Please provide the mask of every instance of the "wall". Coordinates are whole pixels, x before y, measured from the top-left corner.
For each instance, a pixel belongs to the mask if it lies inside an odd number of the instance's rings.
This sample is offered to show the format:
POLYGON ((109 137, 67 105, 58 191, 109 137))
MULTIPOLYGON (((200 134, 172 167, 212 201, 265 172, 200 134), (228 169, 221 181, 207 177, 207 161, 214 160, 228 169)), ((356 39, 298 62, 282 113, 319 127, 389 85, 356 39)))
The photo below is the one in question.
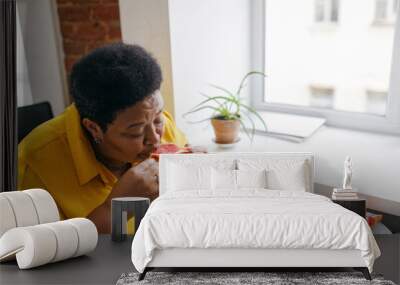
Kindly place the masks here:
POLYGON ((215 0, 169 0, 172 61, 174 94, 175 102, 175 116, 178 126, 185 130, 193 127, 182 118, 182 114, 186 112, 203 99, 199 92, 204 92, 210 95, 215 95, 216 91, 207 85, 211 83, 223 86, 229 89, 237 89, 241 79, 250 69, 250 23, 251 14, 250 7, 251 1, 243 0, 215 0))
POLYGON ((174 95, 172 83, 171 50, 170 43, 169 10, 169 0, 120 0, 121 26, 123 41, 127 43, 140 45, 152 53, 161 66, 163 77, 163 81, 161 89, 165 103, 165 109, 174 115, 174 95))
POLYGON ((21 31, 26 58, 26 63, 33 102, 49 101, 55 114, 61 113, 65 109, 64 92, 64 84, 60 66, 61 66, 57 42, 56 25, 52 3, 50 0, 37 0, 33 1, 27 0, 17 0, 17 11, 19 16, 21 31))
POLYGON ((69 73, 73 65, 78 59, 91 50, 95 48, 109 43, 122 41, 121 32, 118 0, 92 0, 88 1, 76 0, 57 0, 57 4, 59 20, 61 31, 65 58, 64 60, 67 73, 69 73))
POLYGON ((124 42, 140 44, 152 52, 161 65, 164 78, 162 90, 166 103, 166 110, 175 111, 175 118, 179 127, 191 127, 182 118, 182 114, 187 111, 202 99, 200 92, 207 90, 214 93, 207 84, 212 83, 218 84, 231 88, 236 88, 241 78, 250 68, 250 48, 248 44, 250 39, 250 1, 242 0, 233 1, 225 0, 214 1, 210 0, 201 1, 191 0, 120 0, 121 26, 124 42))
MULTIPOLYGON (((295 143, 261 135, 257 135, 252 146, 245 135, 241 133, 241 141, 232 149, 221 149, 211 142, 213 135, 212 129, 209 125, 205 126, 194 125, 191 129, 184 130, 188 133, 189 141, 194 144, 207 146, 210 152, 220 151, 259 152, 312 152, 315 156, 315 179, 316 183, 338 187, 342 186, 344 158, 348 155, 352 156, 354 165, 353 178, 353 187, 357 188, 360 193, 400 203, 400 136, 393 136, 376 134, 329 127, 324 126, 311 137, 301 143, 295 143)), ((379 208, 374 209, 400 215, 400 207, 394 208, 387 203, 379 204, 374 201, 379 208)))
POLYGON ((324 127, 313 136, 304 142, 300 144, 285 142, 273 139, 269 139, 268 143, 258 149, 264 149, 270 151, 312 151, 316 156, 316 182, 323 184, 334 186, 341 186, 343 177, 343 163, 346 156, 349 155, 353 157, 354 169, 353 184, 361 193, 399 202, 400 202, 400 136, 391 136, 333 128, 329 127, 324 127))

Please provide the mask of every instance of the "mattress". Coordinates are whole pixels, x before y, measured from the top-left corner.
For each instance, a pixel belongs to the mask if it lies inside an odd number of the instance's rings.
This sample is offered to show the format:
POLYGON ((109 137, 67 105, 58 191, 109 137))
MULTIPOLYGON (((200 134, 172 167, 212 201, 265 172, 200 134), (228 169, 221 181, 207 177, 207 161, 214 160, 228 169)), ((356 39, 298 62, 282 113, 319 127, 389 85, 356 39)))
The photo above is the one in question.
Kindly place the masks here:
POLYGON ((165 193, 154 201, 140 224, 132 244, 132 261, 136 269, 141 273, 152 260, 156 250, 171 249, 319 249, 346 250, 359 250, 366 266, 372 271, 374 261, 380 254, 379 248, 365 219, 354 213, 334 203, 328 198, 307 192, 257 189, 248 189, 234 192, 224 191, 210 195, 201 195, 196 191, 185 191, 165 193))

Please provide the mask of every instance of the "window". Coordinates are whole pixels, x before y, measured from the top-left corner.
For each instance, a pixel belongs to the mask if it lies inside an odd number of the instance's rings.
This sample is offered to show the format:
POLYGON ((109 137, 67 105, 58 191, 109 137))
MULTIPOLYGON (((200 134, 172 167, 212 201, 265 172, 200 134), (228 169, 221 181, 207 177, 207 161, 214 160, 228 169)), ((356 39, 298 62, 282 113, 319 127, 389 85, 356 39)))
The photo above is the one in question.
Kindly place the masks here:
MULTIPOLYGON (((371 21, 377 0, 363 1, 364 8, 359 6, 361 2, 354 0, 339 1, 279 0, 255 0, 254 9, 254 47, 253 70, 263 70, 267 75, 266 80, 254 79, 253 83, 252 104, 258 110, 274 111, 324 117, 329 125, 388 133, 400 133, 400 85, 395 82, 400 82, 400 21, 383 29, 371 29, 371 21), (315 27, 316 20, 337 19, 340 12, 340 28, 328 29, 315 27), (292 9, 287 9, 289 4, 292 9)), ((391 2, 392 7, 397 4, 391 2)))
POLYGON ((315 0, 315 21, 318 22, 327 22, 327 23, 331 22, 333 23, 338 22, 339 8, 339 0, 315 0))
POLYGON ((387 93, 386 91, 378 90, 367 90, 366 93, 366 111, 373 114, 377 114, 384 115, 386 111, 386 107, 387 93))
POLYGON ((396 13, 398 5, 399 0, 375 0, 375 16, 374 23, 377 24, 393 24, 395 21, 396 17, 396 13))
POLYGON ((311 85, 310 88, 310 106, 318 108, 326 108, 331 109, 333 108, 334 96, 334 88, 330 86, 311 85))

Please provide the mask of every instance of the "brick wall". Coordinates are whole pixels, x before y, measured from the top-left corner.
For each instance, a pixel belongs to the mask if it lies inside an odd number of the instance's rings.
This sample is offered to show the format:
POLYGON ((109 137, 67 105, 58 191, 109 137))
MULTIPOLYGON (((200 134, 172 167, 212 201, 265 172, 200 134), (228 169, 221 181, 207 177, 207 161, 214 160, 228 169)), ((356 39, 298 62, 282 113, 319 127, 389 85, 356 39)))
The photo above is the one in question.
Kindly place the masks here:
POLYGON ((117 42, 122 40, 121 34, 119 10, 118 0, 57 0, 57 5, 65 57, 65 65, 68 75, 72 67, 76 60, 89 51, 95 48, 108 43, 117 42))

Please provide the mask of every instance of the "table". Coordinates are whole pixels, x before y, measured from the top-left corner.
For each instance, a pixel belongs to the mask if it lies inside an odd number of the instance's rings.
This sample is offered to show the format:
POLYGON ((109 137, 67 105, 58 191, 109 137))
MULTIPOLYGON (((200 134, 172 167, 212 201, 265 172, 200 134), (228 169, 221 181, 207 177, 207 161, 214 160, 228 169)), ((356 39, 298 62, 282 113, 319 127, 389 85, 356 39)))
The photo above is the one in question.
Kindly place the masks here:
POLYGON ((362 217, 365 218, 366 216, 366 200, 364 199, 343 200, 339 199, 332 199, 333 202, 340 205, 345 208, 356 213, 362 217))
POLYGON ((111 242, 111 235, 99 235, 99 240, 96 249, 88 255, 79 257, 26 270, 19 270, 15 261, 0 264, 0 285, 17 284, 115 284, 122 273, 135 271, 130 257, 131 249, 132 237, 122 242, 111 242))

